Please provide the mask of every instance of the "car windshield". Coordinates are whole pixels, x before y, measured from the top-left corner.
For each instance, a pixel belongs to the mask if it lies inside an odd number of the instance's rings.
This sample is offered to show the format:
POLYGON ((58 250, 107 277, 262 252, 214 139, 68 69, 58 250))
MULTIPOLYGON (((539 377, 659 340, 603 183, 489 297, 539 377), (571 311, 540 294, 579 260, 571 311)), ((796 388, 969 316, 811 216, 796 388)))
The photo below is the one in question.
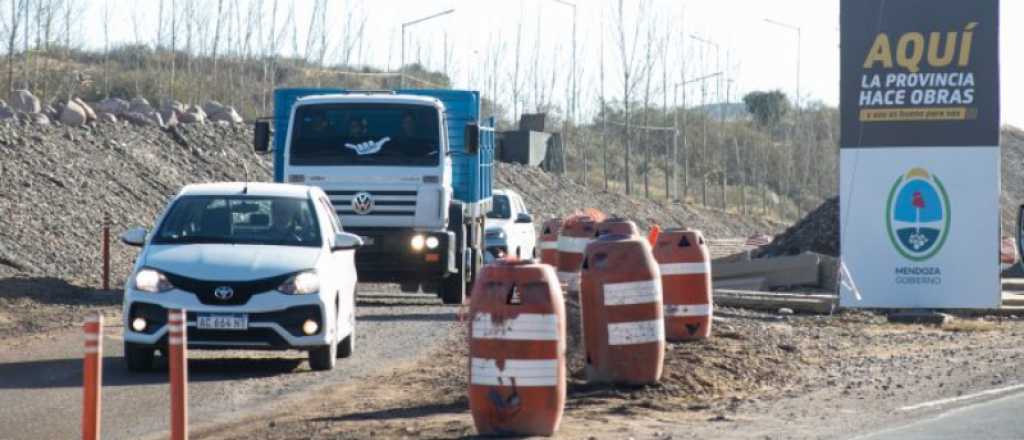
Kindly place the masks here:
POLYGON ((510 203, 508 197, 503 195, 493 195, 493 203, 491 211, 487 215, 487 217, 493 219, 507 219, 511 218, 511 212, 510 203))
POLYGON ((301 106, 296 110, 290 148, 290 162, 295 165, 429 166, 438 164, 441 146, 438 114, 436 108, 419 105, 372 104, 320 104, 301 106))
POLYGON ((278 245, 285 246, 321 246, 321 238, 313 206, 309 200, 296 198, 235 196, 188 196, 178 199, 170 209, 153 239, 155 244, 186 244, 209 243, 278 245))

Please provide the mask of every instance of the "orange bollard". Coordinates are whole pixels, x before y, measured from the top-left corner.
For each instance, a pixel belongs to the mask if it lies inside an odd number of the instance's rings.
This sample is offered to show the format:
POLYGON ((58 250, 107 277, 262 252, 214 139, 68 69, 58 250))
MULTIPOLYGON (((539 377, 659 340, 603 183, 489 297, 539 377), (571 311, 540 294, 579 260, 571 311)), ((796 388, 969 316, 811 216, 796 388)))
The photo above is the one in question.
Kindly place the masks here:
POLYGON ((557 275, 560 282, 566 285, 567 296, 573 298, 578 296, 579 288, 580 265, 583 259, 583 253, 586 247, 596 236, 596 226, 600 219, 588 214, 576 214, 567 218, 563 224, 558 238, 557 275))
POLYGON ((664 331, 663 308, 660 271, 647 242, 642 237, 610 234, 600 237, 586 247, 582 268, 580 300, 585 356, 585 372, 589 382, 640 385, 658 383, 662 374, 666 345, 664 331))
POLYGON ((667 340, 675 342, 708 338, 711 332, 713 308, 712 291, 711 264, 710 255, 706 241, 700 231, 685 229, 670 229, 662 233, 655 246, 653 253, 660 266, 663 287, 666 334, 667 340))
POLYGON ((554 218, 545 221, 542 227, 542 233, 538 243, 540 262, 556 267, 558 263, 558 238, 563 222, 561 218, 554 218))
POLYGON ((500 260, 483 268, 471 298, 469 392, 470 409, 478 432, 482 435, 552 435, 558 428, 563 413, 566 396, 566 335, 564 298, 553 267, 531 261, 500 260))
POLYGON ((632 221, 622 217, 610 217, 597 224, 597 236, 611 234, 635 236, 640 236, 639 230, 635 223, 632 221))
POLYGON ((655 223, 650 231, 648 237, 648 241, 652 248, 656 245, 659 236, 661 232, 661 228, 655 223))
POLYGON ((188 438, 187 427, 187 334, 186 313, 184 309, 169 309, 168 314, 169 335, 168 339, 171 405, 171 440, 184 440, 188 438))
POLYGON ((103 323, 102 315, 98 311, 95 315, 87 317, 83 326, 85 338, 84 344, 83 393, 82 436, 83 440, 98 440, 100 436, 102 374, 102 345, 103 323))

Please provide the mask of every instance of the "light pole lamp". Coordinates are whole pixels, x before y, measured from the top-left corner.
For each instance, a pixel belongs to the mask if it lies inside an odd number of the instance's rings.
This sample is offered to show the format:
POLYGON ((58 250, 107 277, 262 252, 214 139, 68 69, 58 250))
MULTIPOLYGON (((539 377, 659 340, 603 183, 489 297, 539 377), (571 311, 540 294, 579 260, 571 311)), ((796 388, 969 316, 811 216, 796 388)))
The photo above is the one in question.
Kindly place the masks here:
POLYGON ((405 47, 406 39, 405 34, 406 28, 429 20, 435 18, 447 15, 453 13, 456 9, 450 9, 436 13, 432 15, 407 22, 401 24, 401 57, 399 70, 400 80, 399 88, 404 88, 404 74, 403 72, 405 64, 405 47))
POLYGON ((764 21, 770 24, 782 27, 796 32, 797 38, 796 74, 796 93, 795 102, 798 110, 800 107, 800 88, 801 54, 801 29, 799 26, 793 25, 767 18, 764 21))

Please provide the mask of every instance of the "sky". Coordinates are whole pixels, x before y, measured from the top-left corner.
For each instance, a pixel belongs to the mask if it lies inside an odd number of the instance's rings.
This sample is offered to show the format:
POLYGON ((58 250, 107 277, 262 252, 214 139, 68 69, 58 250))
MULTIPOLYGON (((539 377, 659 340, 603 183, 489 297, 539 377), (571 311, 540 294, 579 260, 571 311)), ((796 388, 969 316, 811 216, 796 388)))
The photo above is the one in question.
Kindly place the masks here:
MULTIPOLYGON (((666 65, 670 83, 679 82, 684 71, 688 79, 717 71, 725 73, 724 79, 705 82, 708 102, 729 96, 734 103, 751 90, 781 89, 793 98, 797 87, 797 53, 800 57, 799 82, 801 102, 819 101, 836 106, 839 96, 839 0, 652 0, 644 17, 670 36, 666 65), (795 30, 767 23, 766 18, 800 28, 800 46, 795 30), (692 35, 718 44, 718 57, 712 46, 696 41, 692 35)), ((365 43, 353 53, 355 63, 382 68, 397 68, 400 61, 401 24, 450 9, 455 12, 406 28, 406 62, 419 61, 431 69, 444 70, 445 40, 448 48, 448 72, 458 88, 484 88, 490 70, 482 65, 500 40, 505 45, 499 75, 504 87, 502 103, 510 107, 511 93, 507 90, 512 76, 517 28, 522 25, 521 61, 526 71, 533 64, 540 65, 538 78, 555 78, 552 97, 556 105, 564 106, 571 63, 573 8, 554 0, 330 0, 329 35, 333 42, 342 39, 346 10, 366 19, 365 43)), ((576 4, 578 81, 580 117, 589 117, 600 94, 601 46, 606 68, 604 88, 609 99, 622 98, 620 58, 612 23, 617 2, 610 0, 568 0, 576 4)), ((1024 1, 1001 0, 1001 70, 1002 122, 1024 127, 1024 101, 1013 97, 1024 96, 1024 84, 1013 79, 1024 77, 1024 53, 1012 45, 1024 41, 1024 27, 1006 25, 1024 21, 1024 1)), ((134 41, 133 9, 146 38, 155 38, 157 0, 86 0, 85 23, 100 23, 105 3, 110 5, 112 43, 134 41)), ((295 0, 295 13, 300 47, 304 40, 314 0, 295 0)), ((661 103, 664 95, 670 105, 679 95, 661 93, 662 66, 655 66, 653 102, 661 103)), ((91 47, 102 47, 103 33, 99 25, 83 29, 91 47)), ((700 83, 686 87, 689 106, 699 102, 700 83)), ((628 22, 635 18, 636 1, 626 1, 628 22)), ((522 78, 529 90, 533 78, 522 78)), ((211 5, 217 0, 194 0, 211 5)))

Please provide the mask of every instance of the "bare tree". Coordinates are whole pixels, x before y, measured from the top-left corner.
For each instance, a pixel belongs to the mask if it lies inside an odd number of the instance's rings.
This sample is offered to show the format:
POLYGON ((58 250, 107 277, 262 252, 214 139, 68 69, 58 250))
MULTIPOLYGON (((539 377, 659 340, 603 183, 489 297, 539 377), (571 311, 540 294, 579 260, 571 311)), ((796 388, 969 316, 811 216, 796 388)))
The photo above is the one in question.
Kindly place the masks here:
POLYGON ((637 10, 634 18, 633 29, 629 31, 623 0, 619 0, 616 18, 616 32, 621 64, 621 72, 623 76, 623 103, 624 107, 625 183, 626 194, 631 194, 632 187, 631 183, 632 125, 631 114, 632 106, 631 99, 636 87, 643 78, 645 65, 636 62, 637 47, 641 28, 645 26, 646 8, 646 1, 637 2, 637 10))

